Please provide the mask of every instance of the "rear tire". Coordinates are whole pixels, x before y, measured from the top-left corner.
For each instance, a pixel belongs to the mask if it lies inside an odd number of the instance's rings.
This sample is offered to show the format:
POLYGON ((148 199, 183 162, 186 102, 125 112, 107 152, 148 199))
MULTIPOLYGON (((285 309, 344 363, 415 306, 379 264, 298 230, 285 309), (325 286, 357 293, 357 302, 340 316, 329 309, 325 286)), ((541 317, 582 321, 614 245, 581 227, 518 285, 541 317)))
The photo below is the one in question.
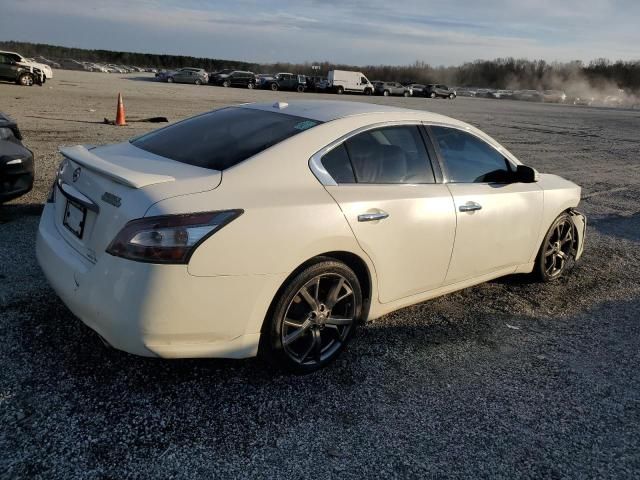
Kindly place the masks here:
POLYGON ((362 313, 362 291, 357 277, 351 269, 341 262, 330 259, 319 259, 319 262, 304 269, 289 281, 274 300, 270 315, 266 320, 262 336, 262 353, 271 361, 280 367, 298 374, 310 373, 323 367, 335 360, 352 338, 362 313))
POLYGON ((411 94, 407 91, 406 90, 403 94, 404 97, 409 97, 410 95, 411 94))
POLYGON ((561 277, 564 273, 571 270, 575 263, 575 257, 577 250, 578 241, 576 228, 569 214, 565 212, 558 216, 549 229, 545 236, 537 256, 534 269, 534 273, 541 282, 549 282, 554 281, 561 277))
POLYGON ((174 83, 174 79, 172 77, 168 77, 167 79, 167 83, 174 83))
POLYGON ((298 93, 303 93, 305 90, 304 86, 300 85, 298 85, 296 90, 297 90, 298 93))
POLYGON ((247 85, 248 90, 249 89, 253 89, 255 85, 251 82, 250 81, 247 85))
POLYGON ((451 95, 450 93, 448 97, 451 101, 452 100, 456 97, 455 96, 452 92, 451 95))
POLYGON ((432 92, 429 96, 431 99, 435 99, 437 96, 435 92, 432 92))
POLYGON ((226 81, 223 81, 222 86, 226 88, 230 87, 230 82, 228 80, 224 80, 226 81))
POLYGON ((387 97, 388 95, 389 97, 390 93, 388 90, 384 90, 383 92, 383 96, 387 97))

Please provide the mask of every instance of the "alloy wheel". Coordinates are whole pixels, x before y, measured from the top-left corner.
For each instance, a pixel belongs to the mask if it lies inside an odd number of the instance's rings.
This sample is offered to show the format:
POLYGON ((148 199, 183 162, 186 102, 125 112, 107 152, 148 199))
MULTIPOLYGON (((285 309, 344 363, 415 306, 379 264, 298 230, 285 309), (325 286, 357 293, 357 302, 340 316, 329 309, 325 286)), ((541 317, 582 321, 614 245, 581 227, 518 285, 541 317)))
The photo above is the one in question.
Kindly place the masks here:
POLYGON ((356 314, 356 300, 352 286, 345 277, 337 273, 325 273, 317 276, 309 281, 294 295, 285 312, 281 332, 281 340, 284 351, 289 358, 299 365, 314 366, 333 356, 345 341, 354 325, 356 314))
POLYGON ((565 218, 557 223, 552 232, 548 235, 543 254, 543 266, 545 274, 550 278, 554 278, 560 275, 564 270, 568 262, 575 254, 575 245, 576 241, 575 230, 573 223, 569 218, 565 218))

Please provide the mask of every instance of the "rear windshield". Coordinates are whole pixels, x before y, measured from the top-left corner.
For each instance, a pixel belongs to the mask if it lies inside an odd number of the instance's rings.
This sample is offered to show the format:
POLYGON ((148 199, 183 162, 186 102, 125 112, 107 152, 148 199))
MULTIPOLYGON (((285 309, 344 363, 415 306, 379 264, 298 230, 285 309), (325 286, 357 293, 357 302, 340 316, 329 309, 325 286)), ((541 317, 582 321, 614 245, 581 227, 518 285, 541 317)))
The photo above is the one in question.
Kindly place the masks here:
POLYGON ((266 149, 322 122, 305 118, 280 113, 237 107, 229 107, 194 117, 134 139, 130 143, 144 150, 182 163, 221 171, 231 167, 266 149))

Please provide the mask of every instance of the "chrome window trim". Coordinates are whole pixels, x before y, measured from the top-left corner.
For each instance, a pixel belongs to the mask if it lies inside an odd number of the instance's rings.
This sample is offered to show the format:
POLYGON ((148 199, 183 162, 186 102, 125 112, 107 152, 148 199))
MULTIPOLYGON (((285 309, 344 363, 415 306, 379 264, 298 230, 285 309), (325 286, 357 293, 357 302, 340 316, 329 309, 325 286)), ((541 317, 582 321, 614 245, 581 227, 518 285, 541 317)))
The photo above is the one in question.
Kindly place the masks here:
MULTIPOLYGON (((420 126, 425 122, 418 120, 409 120, 405 121, 394 121, 380 122, 364 126, 350 132, 340 137, 318 151, 309 158, 309 166, 312 172, 323 186, 335 186, 339 185, 322 165, 322 157, 329 152, 347 140, 361 133, 383 127, 411 125, 420 126)), ((347 185, 359 185, 356 183, 344 184, 347 185)), ((398 186, 403 184, 386 184, 398 186)), ((369 186, 374 184, 365 184, 369 186)))

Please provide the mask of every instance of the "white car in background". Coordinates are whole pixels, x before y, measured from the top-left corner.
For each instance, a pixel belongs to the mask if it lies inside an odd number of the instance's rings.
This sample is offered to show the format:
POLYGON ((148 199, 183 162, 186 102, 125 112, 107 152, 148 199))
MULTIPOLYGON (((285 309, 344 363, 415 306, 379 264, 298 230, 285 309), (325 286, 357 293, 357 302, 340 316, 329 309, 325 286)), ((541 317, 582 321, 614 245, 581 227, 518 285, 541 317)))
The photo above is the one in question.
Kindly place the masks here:
POLYGON ((26 66, 32 66, 39 69, 47 80, 53 78, 53 74, 52 69, 49 65, 42 63, 37 62, 33 59, 27 58, 15 52, 4 51, 0 51, 0 54, 9 56, 13 58, 19 64, 26 66))
POLYGON ((432 113, 355 102, 301 101, 287 103, 239 105, 208 112, 120 144, 97 147, 76 146, 60 150, 64 157, 40 223, 37 239, 37 258, 49 282, 70 310, 113 347, 138 355, 164 357, 252 357, 260 352, 284 367, 302 373, 318 369, 333 360, 352 337, 358 323, 422 301, 509 274, 532 272, 544 281, 557 279, 582 255, 586 218, 575 210, 580 200, 580 187, 556 175, 540 174, 525 166, 495 140, 466 123, 432 113))

